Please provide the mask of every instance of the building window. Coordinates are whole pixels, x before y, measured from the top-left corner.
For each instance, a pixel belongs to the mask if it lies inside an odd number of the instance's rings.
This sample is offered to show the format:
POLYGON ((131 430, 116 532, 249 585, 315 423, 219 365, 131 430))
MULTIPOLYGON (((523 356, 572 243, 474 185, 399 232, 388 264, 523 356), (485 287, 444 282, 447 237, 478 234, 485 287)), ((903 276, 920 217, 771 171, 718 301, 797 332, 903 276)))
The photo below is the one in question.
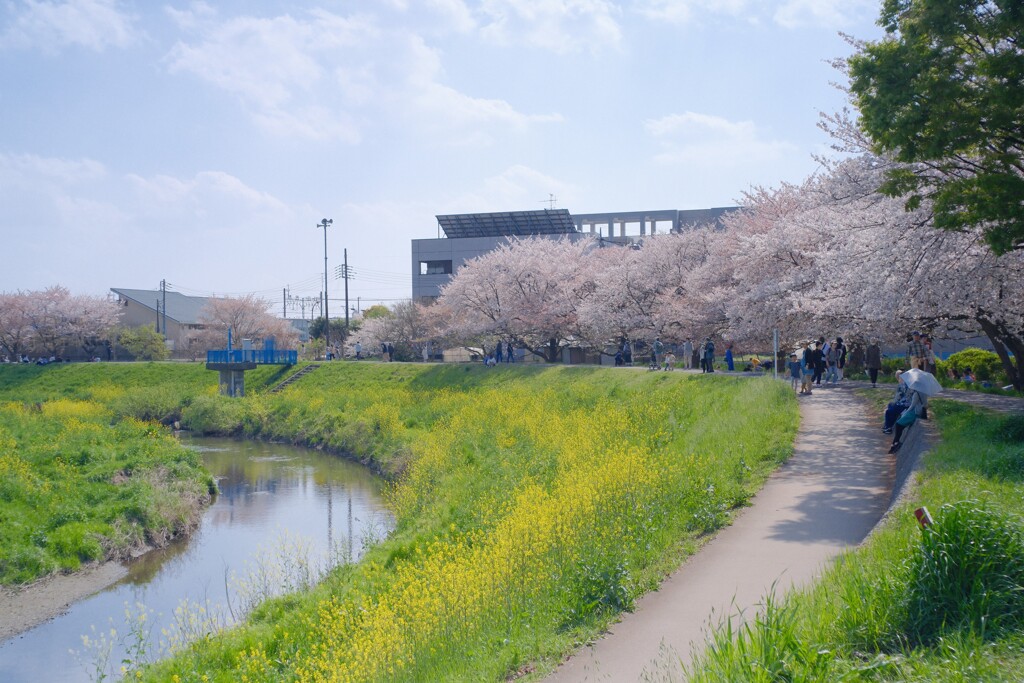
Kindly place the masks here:
POLYGON ((431 275, 452 274, 452 260, 446 260, 444 261, 420 261, 420 275, 431 275))

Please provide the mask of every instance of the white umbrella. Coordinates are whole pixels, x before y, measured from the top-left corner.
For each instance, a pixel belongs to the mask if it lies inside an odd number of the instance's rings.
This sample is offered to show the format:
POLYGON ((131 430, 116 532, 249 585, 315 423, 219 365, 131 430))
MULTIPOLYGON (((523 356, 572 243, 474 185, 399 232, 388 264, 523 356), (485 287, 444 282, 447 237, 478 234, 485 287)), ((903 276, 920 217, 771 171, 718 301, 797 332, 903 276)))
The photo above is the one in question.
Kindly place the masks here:
POLYGON ((925 396, 933 396, 942 392, 942 387, 934 376, 927 372, 917 369, 912 369, 902 373, 901 378, 907 387, 911 390, 916 391, 925 396))

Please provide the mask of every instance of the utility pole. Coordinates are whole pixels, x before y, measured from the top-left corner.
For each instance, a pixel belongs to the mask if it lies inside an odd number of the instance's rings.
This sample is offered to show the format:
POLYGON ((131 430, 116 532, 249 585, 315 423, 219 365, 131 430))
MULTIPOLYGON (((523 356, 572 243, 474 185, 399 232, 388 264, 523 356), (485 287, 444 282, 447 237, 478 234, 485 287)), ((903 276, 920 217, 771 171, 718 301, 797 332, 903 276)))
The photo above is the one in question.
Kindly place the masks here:
POLYGON ((287 288, 283 288, 282 291, 283 300, 282 298, 283 308, 283 318, 287 320, 287 288))
POLYGON ((156 301, 156 331, 159 335, 161 326, 161 307, 160 300, 159 297, 156 301))
POLYGON ((167 324, 166 301, 166 279, 161 279, 162 301, 162 312, 163 318, 162 322, 163 334, 165 341, 167 337, 167 324))
POLYGON ((345 309, 346 333, 348 333, 350 320, 349 319, 349 304, 348 289, 349 271, 347 263, 347 247, 344 250, 344 276, 345 298, 345 309))
POLYGON ((333 223, 333 219, 324 218, 316 227, 322 227, 324 231, 324 261, 325 265, 324 272, 323 310, 325 321, 325 355, 329 352, 330 346, 330 326, 328 296, 328 278, 329 274, 328 267, 327 236, 327 227, 333 223))

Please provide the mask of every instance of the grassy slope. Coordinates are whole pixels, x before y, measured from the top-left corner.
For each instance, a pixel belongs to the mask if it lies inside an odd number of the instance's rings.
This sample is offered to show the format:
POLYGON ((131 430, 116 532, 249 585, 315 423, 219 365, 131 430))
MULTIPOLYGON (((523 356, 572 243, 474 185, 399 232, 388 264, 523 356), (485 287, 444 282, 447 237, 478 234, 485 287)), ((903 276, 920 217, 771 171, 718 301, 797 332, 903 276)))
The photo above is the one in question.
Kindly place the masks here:
POLYGON ((591 636, 698 544, 702 535, 726 523, 730 509, 743 503, 790 450, 797 420, 795 401, 782 385, 766 380, 711 378, 597 368, 440 366, 336 364, 324 366, 281 395, 252 396, 241 402, 201 396, 183 410, 183 420, 193 428, 292 441, 348 452, 401 479, 393 494, 398 530, 356 566, 340 569, 314 591, 273 601, 257 611, 245 626, 201 644, 148 672, 153 681, 177 675, 183 680, 239 680, 351 679, 356 680, 501 680, 513 671, 549 666, 567 649, 591 636))
POLYGON ((935 400, 930 411, 940 427, 942 442, 928 454, 918 488, 866 545, 837 563, 812 590, 772 605, 754 628, 742 628, 739 633, 723 632, 692 680, 779 681, 1017 681, 1024 666, 1024 489, 1024 418, 988 414, 955 402, 935 400), (936 532, 921 533, 911 511, 925 504, 937 520, 936 532))
POLYGON ((24 583, 57 570, 73 571, 84 561, 124 558, 146 545, 161 545, 193 527, 204 504, 209 500, 213 485, 195 453, 183 448, 163 428, 141 420, 174 418, 186 397, 203 388, 205 377, 196 372, 202 366, 80 364, 56 366, 0 366, 0 584, 24 583))

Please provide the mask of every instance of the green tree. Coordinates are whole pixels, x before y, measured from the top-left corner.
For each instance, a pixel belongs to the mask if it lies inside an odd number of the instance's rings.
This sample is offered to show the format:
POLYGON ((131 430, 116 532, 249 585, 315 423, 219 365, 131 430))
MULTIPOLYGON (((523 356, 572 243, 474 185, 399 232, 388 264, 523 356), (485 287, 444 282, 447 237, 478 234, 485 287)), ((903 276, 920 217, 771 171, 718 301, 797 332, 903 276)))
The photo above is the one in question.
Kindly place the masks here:
POLYGON ((363 318, 368 320, 378 318, 388 317, 392 315, 392 311, 387 307, 381 304, 377 304, 367 308, 362 315, 363 318))
MULTIPOLYGON (((352 321, 347 329, 344 320, 332 319, 330 325, 330 334, 332 345, 342 345, 350 333, 358 330, 358 323, 352 321)), ((309 334, 311 338, 319 339, 324 337, 326 325, 324 317, 319 317, 312 321, 309 328, 309 334)))
POLYGON ((888 33, 881 41, 865 43, 849 62, 852 96, 861 114, 861 126, 878 150, 907 165, 891 171, 881 191, 891 196, 908 196, 908 209, 916 208, 925 197, 933 200, 935 227, 950 230, 982 229, 988 246, 998 255, 1024 247, 1024 93, 1024 4, 1018 0, 884 0, 879 22, 888 33))
POLYGON ((137 360, 166 360, 169 356, 169 351, 161 334, 156 331, 154 325, 151 324, 139 327, 122 329, 118 336, 118 342, 123 347, 137 360))

